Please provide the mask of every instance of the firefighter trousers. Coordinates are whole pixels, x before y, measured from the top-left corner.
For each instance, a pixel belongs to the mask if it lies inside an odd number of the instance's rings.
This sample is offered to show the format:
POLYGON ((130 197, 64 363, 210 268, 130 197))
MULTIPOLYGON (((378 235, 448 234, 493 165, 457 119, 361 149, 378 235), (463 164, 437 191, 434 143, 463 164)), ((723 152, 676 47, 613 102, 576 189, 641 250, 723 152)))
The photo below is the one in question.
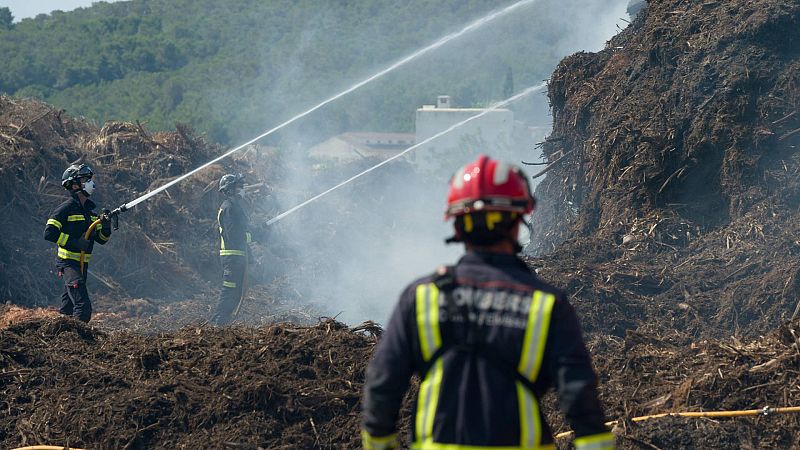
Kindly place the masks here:
POLYGON ((83 274, 82 274, 78 263, 65 262, 62 266, 58 267, 58 276, 64 281, 64 291, 62 295, 60 313, 64 315, 71 316, 83 322, 89 322, 92 314, 92 306, 86 285, 86 275, 88 272, 88 265, 85 265, 83 274))
POLYGON ((221 256, 223 275, 222 288, 218 305, 212 321, 216 325, 224 325, 228 323, 232 320, 232 316, 242 297, 244 286, 244 282, 247 260, 247 256, 232 255, 230 256, 221 256))

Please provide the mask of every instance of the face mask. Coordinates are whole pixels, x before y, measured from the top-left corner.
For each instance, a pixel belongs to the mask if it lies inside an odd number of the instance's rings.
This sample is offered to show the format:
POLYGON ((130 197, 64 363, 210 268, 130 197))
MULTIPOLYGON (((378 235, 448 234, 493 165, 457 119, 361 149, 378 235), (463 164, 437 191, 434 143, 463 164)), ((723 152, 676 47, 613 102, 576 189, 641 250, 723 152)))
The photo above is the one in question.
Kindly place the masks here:
POLYGON ((91 196, 95 190, 96 186, 93 180, 90 179, 82 184, 82 190, 87 194, 85 195, 91 196))

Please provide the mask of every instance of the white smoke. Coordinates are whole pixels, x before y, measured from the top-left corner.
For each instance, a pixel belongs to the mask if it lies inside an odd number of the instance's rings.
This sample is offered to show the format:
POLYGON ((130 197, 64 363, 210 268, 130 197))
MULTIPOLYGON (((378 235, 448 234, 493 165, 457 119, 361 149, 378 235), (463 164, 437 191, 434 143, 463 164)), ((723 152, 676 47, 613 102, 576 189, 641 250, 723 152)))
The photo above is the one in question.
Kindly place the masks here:
MULTIPOLYGON (((286 277, 297 302, 308 302, 350 324, 370 319, 384 324, 403 287, 417 277, 430 273, 439 265, 455 263, 462 250, 458 245, 445 246, 444 239, 451 234, 450 225, 442 221, 449 174, 481 153, 493 153, 490 148, 470 148, 451 158, 447 173, 424 175, 410 171, 407 163, 390 163, 350 186, 344 187, 274 226, 272 241, 266 243, 283 256, 275 273, 286 277)), ((420 93, 419 105, 401 105, 412 122, 415 108, 435 100, 432 94, 451 94, 459 106, 459 92, 446 92, 447 86, 432 84, 430 75, 443 73, 455 80, 475 80, 471 87, 485 91, 484 106, 501 99, 502 80, 508 66, 513 68, 515 91, 537 84, 555 68, 551 65, 537 64, 537 55, 555 55, 554 61, 580 50, 597 51, 625 24, 627 0, 542 0, 519 12, 419 60, 372 86, 341 101, 355 109, 398 107, 393 94, 386 89, 420 93), (503 65, 491 56, 501 46, 511 46, 532 59, 523 66, 503 65), (552 24, 540 42, 515 42, 511 38, 530 23, 548 23, 552 24), (476 60, 488 61, 482 71, 461 72, 458 61, 476 60)), ((279 209, 284 211, 362 170, 363 166, 326 164, 327 168, 319 169, 307 156, 308 147, 331 136, 317 131, 330 129, 330 117, 323 115, 310 117, 280 134, 281 166, 286 168, 285 177, 274 186, 279 209)), ((309 62, 301 59, 319 36, 319 24, 335 20, 335 11, 320 8, 319 19, 310 24, 293 57, 281 65, 276 99, 264 102, 292 108, 292 80, 300 79, 309 62)), ((547 98, 543 95, 535 95, 513 109, 524 125, 549 126, 547 98)), ((529 135, 530 141, 513 147, 512 162, 535 161, 539 156, 533 148, 538 136, 529 135)), ((381 37, 361 35, 358 40, 366 45, 381 37)), ((346 85, 342 80, 335 80, 332 91, 346 85)), ((350 123, 351 131, 365 131, 356 123, 350 123)), ((380 61, 374 69, 383 67, 387 61, 380 61)))

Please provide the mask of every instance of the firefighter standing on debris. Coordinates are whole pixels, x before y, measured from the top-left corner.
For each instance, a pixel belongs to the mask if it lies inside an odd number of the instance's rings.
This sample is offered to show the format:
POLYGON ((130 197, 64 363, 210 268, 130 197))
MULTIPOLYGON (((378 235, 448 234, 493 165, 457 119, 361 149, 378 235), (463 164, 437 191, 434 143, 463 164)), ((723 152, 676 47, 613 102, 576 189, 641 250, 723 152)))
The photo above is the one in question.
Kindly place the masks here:
POLYGON ((596 380, 575 313, 562 292, 544 283, 515 254, 522 250, 516 239, 524 216, 532 212, 534 203, 526 178, 519 168, 483 157, 461 169, 451 180, 446 217, 455 219, 455 235, 448 242, 464 242, 467 252, 454 267, 441 267, 436 274, 418 280, 404 290, 367 370, 363 401, 362 438, 365 449, 397 448, 396 424, 401 404, 412 374, 419 374, 422 380, 411 425, 412 448, 437 450, 480 449, 554 449, 553 436, 540 411, 539 400, 551 386, 557 390, 560 406, 576 435, 575 445, 578 450, 603 450, 615 448, 615 438, 604 425, 604 415, 597 395, 596 380))
POLYGON ((219 304, 212 320, 215 325, 225 325, 232 320, 234 313, 238 308, 244 294, 244 286, 249 256, 249 245, 251 241, 251 234, 249 230, 249 218, 242 205, 244 193, 244 176, 240 174, 225 174, 219 182, 219 190, 225 197, 218 213, 218 218, 220 237, 220 255, 223 269, 222 288, 219 304))
POLYGON ((57 244, 57 260, 56 265, 58 274, 64 281, 64 291, 60 313, 87 322, 91 319, 92 307, 86 286, 88 267, 94 243, 106 244, 112 232, 107 210, 103 211, 101 221, 86 240, 85 235, 91 224, 99 218, 93 211, 96 206, 89 198, 95 191, 96 185, 92 179, 94 174, 90 166, 86 164, 73 164, 66 169, 62 176, 62 186, 71 194, 71 198, 62 203, 51 215, 47 222, 44 232, 44 239, 57 244), (84 254, 84 264, 81 268, 81 253, 84 254))

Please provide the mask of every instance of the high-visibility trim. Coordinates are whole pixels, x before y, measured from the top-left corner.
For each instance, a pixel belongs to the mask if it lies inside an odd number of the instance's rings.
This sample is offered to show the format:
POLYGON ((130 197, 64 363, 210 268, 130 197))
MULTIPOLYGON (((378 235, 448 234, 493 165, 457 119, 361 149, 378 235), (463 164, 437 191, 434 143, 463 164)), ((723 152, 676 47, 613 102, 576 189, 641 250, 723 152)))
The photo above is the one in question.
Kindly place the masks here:
POLYGON ((615 436, 609 432, 586 436, 575 439, 574 444, 576 450, 614 450, 616 442, 615 436))
POLYGON ((221 214, 222 216, 223 209, 220 208, 218 211, 217 221, 218 219, 220 237, 221 243, 221 247, 220 245, 221 250, 225 250, 225 243, 223 235, 223 228, 221 225, 221 214))
POLYGON ((65 246, 69 238, 69 235, 65 233, 61 232, 56 242, 58 246, 65 246))
POLYGON ((523 448, 537 448, 541 441, 541 430, 540 413, 538 403, 532 392, 524 385, 520 382, 516 382, 517 399, 519 412, 520 434, 520 443, 523 448))
POLYGON ((468 233, 472 232, 474 228, 473 220, 471 215, 469 214, 465 214, 463 219, 464 223, 464 231, 468 233))
POLYGON ((98 235, 102 241, 109 241, 107 240, 111 237, 104 235, 101 231, 98 235))
POLYGON ((528 322, 526 328, 523 348, 518 367, 519 373, 532 382, 536 381, 541 366, 552 310, 555 303, 555 296, 539 291, 535 291, 532 297, 530 307, 528 314, 528 322))
MULTIPOLYGON (((439 291, 434 283, 417 285, 416 294, 416 317, 421 351, 424 362, 430 361, 433 356, 442 345, 441 333, 439 327, 439 291)), ((417 442, 432 442, 434 418, 438 402, 444 369, 442 358, 440 357, 426 374, 424 379, 420 386, 415 426, 417 442)))
POLYGON ((57 229, 61 230, 62 226, 62 223, 59 221, 55 219, 50 219, 47 221, 47 225, 52 225, 56 227, 57 229))
POLYGON ((551 444, 534 447, 514 446, 479 446, 455 444, 433 443, 435 442, 422 443, 414 442, 411 447, 414 450, 556 450, 555 444, 551 444))
POLYGON ((437 407, 444 370, 442 358, 440 356, 435 362, 426 375, 425 380, 421 383, 418 400, 418 406, 416 416, 416 441, 422 443, 433 443, 433 431, 434 419, 437 407))
POLYGON ((252 236, 250 232, 248 231, 249 232, 245 232, 246 238, 246 243, 248 243, 248 244, 252 242, 252 236))
POLYGON ((423 359, 427 363, 442 344, 441 335, 439 328, 439 321, 438 288, 432 283, 417 285, 416 294, 416 315, 419 338, 423 359))
POLYGON ((81 215, 71 215, 67 217, 68 222, 83 221, 85 220, 85 216, 81 215))
POLYGON ((245 252, 241 250, 220 250, 220 255, 223 256, 245 256, 245 252))
POLYGON ((229 288, 235 288, 237 287, 237 283, 228 281, 223 281, 223 286, 229 288))
POLYGON ((371 436, 366 430, 362 430, 361 433, 362 441, 362 445, 365 450, 387 450, 394 449, 399 447, 398 435, 396 434, 397 433, 382 437, 371 436))
MULTIPOLYGON (((80 261, 81 254, 78 252, 73 252, 69 251, 62 247, 58 248, 57 256, 62 259, 80 261)), ((84 263, 88 263, 91 257, 91 253, 86 253, 84 256, 84 263)))

